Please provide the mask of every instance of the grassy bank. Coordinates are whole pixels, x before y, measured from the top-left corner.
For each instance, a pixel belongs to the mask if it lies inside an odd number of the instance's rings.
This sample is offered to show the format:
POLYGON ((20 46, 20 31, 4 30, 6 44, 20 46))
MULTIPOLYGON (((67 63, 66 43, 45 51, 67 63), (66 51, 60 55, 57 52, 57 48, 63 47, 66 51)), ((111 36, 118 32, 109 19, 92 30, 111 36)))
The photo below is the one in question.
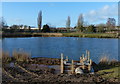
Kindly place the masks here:
POLYGON ((113 34, 103 33, 2 33, 2 37, 4 38, 5 37, 82 37, 95 38, 118 38, 117 34, 113 34))
POLYGON ((2 37, 4 38, 5 37, 61 37, 63 35, 60 33, 2 33, 2 37))
POLYGON ((102 77, 110 79, 111 78, 120 78, 120 73, 119 69, 120 71, 120 66, 118 67, 116 67, 108 69, 98 71, 97 73, 101 75, 102 77))
POLYGON ((68 37, 83 37, 96 38, 117 38, 119 37, 115 34, 101 33, 88 33, 90 34, 86 33, 63 33, 63 36, 68 37))

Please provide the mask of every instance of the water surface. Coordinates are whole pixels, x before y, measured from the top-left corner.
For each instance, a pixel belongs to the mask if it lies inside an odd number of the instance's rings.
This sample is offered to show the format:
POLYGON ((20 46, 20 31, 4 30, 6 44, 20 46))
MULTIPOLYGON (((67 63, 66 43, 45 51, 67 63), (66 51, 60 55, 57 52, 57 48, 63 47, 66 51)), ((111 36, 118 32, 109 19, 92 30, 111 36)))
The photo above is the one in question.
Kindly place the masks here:
POLYGON ((85 55, 86 50, 88 50, 90 51, 90 55, 92 60, 98 63, 98 62, 102 56, 106 56, 110 58, 111 59, 118 59, 118 39, 112 39, 96 38, 87 38, 71 37, 30 37, 26 38, 6 38, 2 39, 2 47, 4 51, 9 51, 11 54, 13 50, 20 50, 20 49, 25 51, 31 53, 32 57, 45 57, 56 58, 60 58, 60 54, 63 53, 64 53, 64 55, 69 57, 70 59, 79 60, 79 57, 84 53, 85 55))

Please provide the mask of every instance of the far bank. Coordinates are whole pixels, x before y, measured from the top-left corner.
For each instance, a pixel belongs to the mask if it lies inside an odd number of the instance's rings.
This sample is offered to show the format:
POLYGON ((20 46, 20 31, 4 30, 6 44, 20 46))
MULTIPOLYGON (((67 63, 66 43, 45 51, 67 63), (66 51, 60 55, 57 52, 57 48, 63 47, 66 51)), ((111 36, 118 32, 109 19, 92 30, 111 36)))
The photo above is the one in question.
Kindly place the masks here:
POLYGON ((82 37, 95 38, 120 38, 120 36, 118 34, 114 33, 2 33, 1 36, 2 38, 9 37, 82 37))

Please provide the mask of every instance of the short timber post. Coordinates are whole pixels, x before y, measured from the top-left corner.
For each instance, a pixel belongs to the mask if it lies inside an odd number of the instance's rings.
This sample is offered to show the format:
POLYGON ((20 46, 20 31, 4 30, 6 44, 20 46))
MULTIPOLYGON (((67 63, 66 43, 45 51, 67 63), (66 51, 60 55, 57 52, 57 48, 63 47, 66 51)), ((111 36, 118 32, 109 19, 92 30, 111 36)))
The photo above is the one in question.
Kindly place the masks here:
POLYGON ((82 68, 85 69, 84 60, 85 58, 83 53, 82 56, 83 57, 82 60, 82 68))
POLYGON ((88 50, 88 61, 90 61, 90 52, 88 50))
POLYGON ((66 61, 68 61, 68 56, 66 56, 66 61))
POLYGON ((87 59, 89 62, 88 69, 90 72, 91 68, 92 60, 90 58, 90 52, 88 50, 87 55, 88 59, 87 59))
POLYGON ((72 59, 71 69, 72 75, 74 72, 74 61, 72 59))
POLYGON ((64 69, 63 58, 63 53, 61 53, 61 73, 63 73, 64 69))
POLYGON ((89 72, 91 69, 92 60, 90 58, 90 65, 89 63, 88 67, 89 72))

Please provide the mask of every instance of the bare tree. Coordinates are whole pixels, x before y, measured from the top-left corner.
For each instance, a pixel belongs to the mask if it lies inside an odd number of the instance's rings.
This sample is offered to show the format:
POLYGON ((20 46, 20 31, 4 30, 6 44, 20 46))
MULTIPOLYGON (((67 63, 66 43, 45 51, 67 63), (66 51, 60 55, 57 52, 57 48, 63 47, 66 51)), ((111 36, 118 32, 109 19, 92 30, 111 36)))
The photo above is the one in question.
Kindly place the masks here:
POLYGON ((42 12, 41 10, 38 14, 37 22, 39 30, 41 30, 42 24, 42 12))
POLYGON ((7 27, 7 24, 2 16, 0 19, 0 29, 3 29, 6 25, 7 27))
POLYGON ((116 22, 117 21, 113 18, 108 18, 108 19, 106 24, 108 28, 108 32, 109 31, 114 28, 115 28, 116 22))
POLYGON ((83 31, 83 27, 84 21, 83 14, 80 14, 80 15, 77 22, 77 30, 79 31, 83 31))

